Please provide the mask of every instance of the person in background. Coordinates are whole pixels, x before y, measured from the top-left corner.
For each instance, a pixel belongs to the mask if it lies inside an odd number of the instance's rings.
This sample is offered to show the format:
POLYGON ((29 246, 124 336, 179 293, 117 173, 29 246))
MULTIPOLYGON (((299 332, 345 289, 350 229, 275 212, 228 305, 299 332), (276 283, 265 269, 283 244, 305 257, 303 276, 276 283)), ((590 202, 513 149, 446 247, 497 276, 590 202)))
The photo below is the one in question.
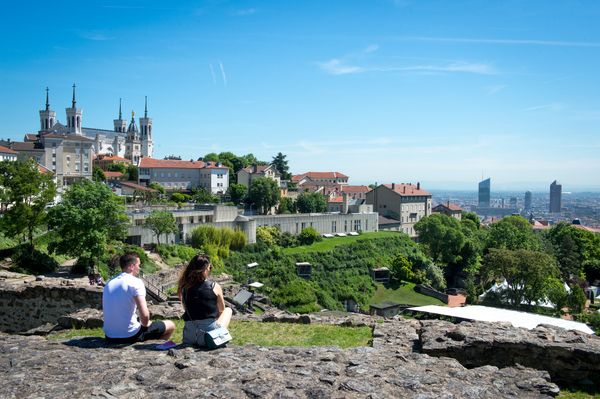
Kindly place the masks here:
POLYGON ((175 324, 169 320, 151 322, 146 300, 146 291, 143 281, 136 277, 140 270, 140 260, 138 254, 131 253, 120 256, 119 261, 122 272, 106 283, 103 292, 104 332, 107 341, 113 343, 132 343, 155 339, 169 339, 175 330, 175 324), (139 320, 136 314, 136 309, 139 313, 139 320))
POLYGON ((221 286, 215 282, 208 279, 212 268, 209 257, 205 255, 196 255, 182 272, 178 282, 178 294, 185 310, 184 316, 185 324, 183 335, 183 343, 204 346, 204 333, 221 327, 228 328, 232 315, 232 308, 226 307, 221 286))

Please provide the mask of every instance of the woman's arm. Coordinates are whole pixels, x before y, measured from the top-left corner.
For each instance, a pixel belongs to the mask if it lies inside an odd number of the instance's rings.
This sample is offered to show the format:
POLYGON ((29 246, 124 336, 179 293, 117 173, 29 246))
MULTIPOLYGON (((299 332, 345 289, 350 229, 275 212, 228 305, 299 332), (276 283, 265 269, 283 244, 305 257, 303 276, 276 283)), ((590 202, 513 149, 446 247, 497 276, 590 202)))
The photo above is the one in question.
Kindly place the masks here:
POLYGON ((223 293, 221 286, 217 283, 216 282, 214 288, 213 286, 213 291, 217 297, 216 301, 217 309, 219 313, 219 315, 221 315, 225 309, 225 303, 223 293))

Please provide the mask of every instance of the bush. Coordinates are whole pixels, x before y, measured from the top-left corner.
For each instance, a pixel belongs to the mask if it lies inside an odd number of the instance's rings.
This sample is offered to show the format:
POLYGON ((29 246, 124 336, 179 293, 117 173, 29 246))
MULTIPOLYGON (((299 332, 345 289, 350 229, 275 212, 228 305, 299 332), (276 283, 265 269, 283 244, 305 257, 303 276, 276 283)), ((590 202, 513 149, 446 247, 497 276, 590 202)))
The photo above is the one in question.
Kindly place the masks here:
POLYGON ((298 237, 298 241, 303 245, 310 245, 314 243, 315 242, 323 240, 321 236, 314 228, 310 227, 306 227, 308 228, 303 229, 299 235, 298 237))
POLYGON ((36 249, 32 250, 29 245, 22 245, 17 247, 13 253, 13 260, 16 265, 16 271, 28 274, 36 274, 52 272, 56 270, 58 266, 58 264, 51 256, 36 249))
POLYGON ((186 263, 190 261, 198 252, 197 250, 189 246, 185 245, 178 245, 180 244, 171 245, 161 244, 156 246, 156 250, 159 255, 163 258, 179 258, 182 262, 186 263))
POLYGON ((273 226, 259 226, 256 230, 256 237, 257 243, 261 243, 267 246, 273 246, 277 245, 278 241, 279 241, 280 231, 277 227, 273 226))
POLYGON ((229 228, 220 228, 210 225, 200 226, 193 230, 191 238, 191 243, 194 248, 201 248, 206 245, 213 245, 229 249, 235 250, 239 250, 243 249, 247 242, 244 233, 238 230, 235 231, 229 228))
POLYGON ((280 307, 296 313, 306 313, 319 310, 319 307, 317 303, 317 298, 314 287, 309 283, 303 280, 296 278, 285 285, 272 299, 273 303, 280 307))

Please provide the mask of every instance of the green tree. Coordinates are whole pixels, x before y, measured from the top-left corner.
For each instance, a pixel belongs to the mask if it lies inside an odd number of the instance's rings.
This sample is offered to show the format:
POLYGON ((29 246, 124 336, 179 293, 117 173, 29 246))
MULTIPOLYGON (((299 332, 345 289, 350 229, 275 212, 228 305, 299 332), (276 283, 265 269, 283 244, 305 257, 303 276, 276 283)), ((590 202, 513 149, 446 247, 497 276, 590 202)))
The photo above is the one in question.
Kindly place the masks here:
POLYGON ((56 253, 85 259, 93 263, 97 262, 106 252, 107 244, 114 240, 121 240, 126 236, 128 220, 122 201, 104 184, 87 180, 83 180, 70 186, 63 196, 62 202, 50 209, 48 221, 49 228, 54 231, 53 238, 49 245, 49 250, 56 253))
POLYGON ((241 204, 244 200, 247 194, 248 189, 245 185, 241 184, 231 184, 228 189, 228 193, 230 197, 232 202, 237 205, 241 204))
POLYGON ((296 205, 298 212, 303 213, 319 213, 327 211, 327 202, 324 196, 320 193, 313 192, 313 193, 308 192, 304 192, 297 196, 296 205))
POLYGON ((293 198, 287 197, 282 197, 279 203, 277 211, 278 214, 290 214, 295 213, 297 212, 297 208, 296 203, 293 198))
POLYGON ((443 214, 434 214, 420 220, 414 227, 419 236, 419 240, 428 250, 429 254, 434 261, 446 264, 458 262, 461 258, 461 252, 466 240, 465 236, 457 219, 448 216, 443 214))
POLYGON ((267 214, 273 206, 274 207, 279 201, 280 197, 280 191, 275 180, 264 177, 253 180, 249 189, 248 196, 249 202, 253 204, 261 214, 267 214))
POLYGON ((505 279, 508 285, 506 293, 510 304, 514 307, 520 307, 523 301, 530 305, 534 302, 546 299, 547 290, 550 278, 555 278, 560 275, 554 259, 546 253, 521 249, 513 251, 512 250, 491 248, 485 257, 481 270, 482 278, 487 282, 505 279))
POLYGON ((584 272, 589 280, 593 280, 600 272, 600 235, 565 223, 559 223, 547 232, 544 237, 550 244, 556 257, 564 280, 568 280, 574 277, 583 276, 584 272))
POLYGON ((551 277, 546 280, 546 296, 549 301, 555 305, 555 313, 559 315, 561 314, 561 309, 568 305, 568 300, 569 296, 563 282, 559 278, 551 277))
POLYGON ((573 313, 582 313, 585 307, 585 304, 587 299, 584 291, 579 285, 575 285, 571 287, 571 292, 568 297, 567 302, 572 314, 573 313))
POLYGON ((92 174, 94 182, 95 181, 102 182, 106 181, 106 177, 104 171, 100 168, 97 166, 93 166, 93 170, 92 174))
POLYGON ((257 242, 262 243, 270 247, 272 247, 278 244, 281 232, 277 227, 273 226, 259 226, 256 230, 256 238, 257 242))
POLYGON ((213 194, 207 190, 203 188, 197 188, 193 190, 192 191, 192 198, 194 202, 199 203, 219 203, 220 200, 219 197, 213 194))
POLYGON ((156 190, 162 195, 164 195, 166 192, 165 188, 163 186, 156 182, 152 182, 147 186, 150 188, 156 190))
POLYGON ((143 226, 153 231, 157 239, 157 245, 160 245, 160 236, 164 234, 168 236, 169 233, 177 233, 178 231, 175 219, 171 212, 154 210, 150 214, 146 219, 143 226))
POLYGON ((510 216, 504 218, 497 222, 492 224, 489 229, 486 248, 491 248, 515 250, 522 249, 536 251, 540 249, 540 241, 533 231, 532 227, 527 220, 520 216, 510 216))
POLYGON ((125 174, 127 171, 127 166, 126 164, 121 162, 116 162, 118 163, 112 163, 108 165, 108 171, 119 172, 125 174))
POLYGON ((323 240, 322 239, 321 235, 313 228, 311 227, 307 227, 303 229, 302 230, 298 236, 298 241, 299 241, 301 245, 309 245, 315 242, 323 240))
POLYGON ((390 266, 391 266, 390 270, 392 277, 400 281, 413 281, 414 277, 413 267, 409 260, 401 253, 398 253, 393 259, 390 266))
POLYGON ((462 221, 466 221, 468 220, 473 222, 477 227, 478 229, 480 226, 480 220, 476 213, 472 212, 463 212, 462 215, 462 221))
POLYGON ((127 173, 128 177, 127 180, 129 181, 133 181, 137 182, 139 179, 139 170, 137 166, 135 165, 130 164, 127 169, 127 173))
POLYGON ((207 162, 217 162, 219 161, 219 157, 218 154, 214 153, 209 153, 205 155, 202 157, 202 161, 207 162))
POLYGON ((279 173, 281 175, 281 179, 284 180, 289 180, 291 177, 289 170, 288 162, 286 159, 286 155, 285 155, 280 152, 273 158, 273 159, 271 163, 279 173))
POLYGON ((171 194, 171 201, 178 203, 182 203, 186 202, 191 199, 191 196, 180 192, 175 192, 171 194))
POLYGON ((3 205, 5 210, 0 222, 0 226, 4 234, 9 237, 21 237, 26 239, 30 248, 34 248, 33 242, 35 229, 45 224, 47 215, 46 208, 53 200, 56 194, 56 187, 51 173, 41 173, 33 159, 25 162, 17 161, 6 161, 0 162, 0 187, 3 205))

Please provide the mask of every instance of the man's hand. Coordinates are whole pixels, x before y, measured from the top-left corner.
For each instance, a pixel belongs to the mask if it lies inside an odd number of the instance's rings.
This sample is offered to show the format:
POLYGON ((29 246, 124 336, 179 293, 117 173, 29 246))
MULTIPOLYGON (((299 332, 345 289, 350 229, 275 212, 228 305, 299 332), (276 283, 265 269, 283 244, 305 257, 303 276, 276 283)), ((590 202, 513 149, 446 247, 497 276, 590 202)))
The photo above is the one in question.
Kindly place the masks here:
POLYGON ((137 306, 139 314, 141 324, 143 327, 147 327, 151 324, 149 311, 147 305, 146 300, 144 296, 136 296, 135 295, 134 300, 137 306))

